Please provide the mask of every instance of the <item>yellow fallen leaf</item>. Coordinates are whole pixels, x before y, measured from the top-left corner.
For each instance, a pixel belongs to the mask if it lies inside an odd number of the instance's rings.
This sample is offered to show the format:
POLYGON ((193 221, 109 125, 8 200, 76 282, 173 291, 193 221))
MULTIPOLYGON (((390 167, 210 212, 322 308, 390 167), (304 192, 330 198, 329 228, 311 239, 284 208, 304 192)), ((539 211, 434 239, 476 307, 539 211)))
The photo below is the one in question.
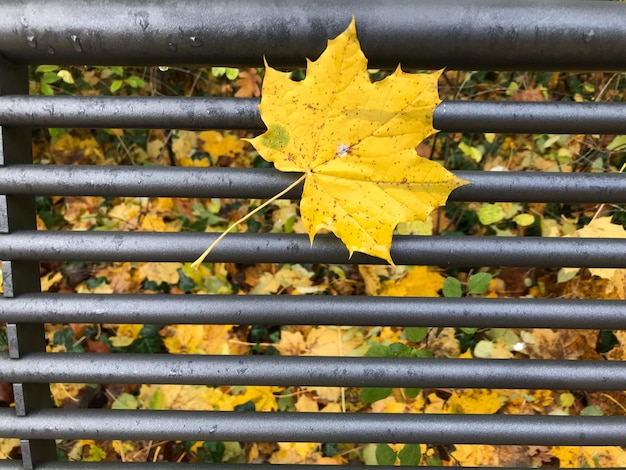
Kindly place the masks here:
POLYGON ((144 326, 143 324, 122 324, 117 327, 116 335, 109 338, 111 343, 115 347, 124 347, 128 346, 139 337, 139 335, 144 326))
POLYGON ((302 333, 298 331, 295 332, 287 330, 283 330, 281 333, 281 338, 279 342, 274 345, 279 352, 284 355, 298 356, 306 351, 306 345, 304 337, 302 333))
POLYGON ((296 443, 278 442, 279 450, 273 453, 269 460, 270 464, 296 464, 311 463, 316 461, 321 457, 320 448, 320 444, 314 443, 296 443))
POLYGON ((436 130, 432 126, 432 115, 439 102, 437 83, 440 72, 429 74, 406 74, 398 67, 395 72, 381 81, 372 83, 367 70, 367 60, 361 50, 353 20, 345 32, 328 42, 328 46, 316 62, 308 62, 306 79, 296 83, 267 65, 260 111, 268 131, 250 141, 264 159, 274 163, 277 169, 287 172, 304 172, 304 190, 301 202, 302 219, 311 240, 322 230, 331 231, 343 241, 351 254, 356 251, 379 257, 393 263, 389 252, 394 228, 399 222, 425 220, 433 209, 444 204, 451 190, 467 183, 446 170, 439 164, 418 156, 414 147, 436 130))
POLYGON ((194 410, 221 410, 229 411, 233 409, 233 397, 222 392, 218 389, 201 385, 188 385, 170 384, 168 385, 142 385, 140 389, 138 399, 141 404, 142 409, 194 410))
POLYGON ((247 386, 245 392, 233 398, 233 406, 236 406, 244 404, 250 401, 254 403, 256 411, 264 411, 266 412, 278 410, 278 405, 274 393, 279 393, 285 390, 283 387, 269 386, 247 386))
POLYGON ((9 459, 9 456, 14 447, 20 447, 20 443, 19 439, 10 438, 4 439, 6 438, 0 438, 0 459, 9 459))
POLYGON ((451 413, 468 414, 495 414, 502 406, 499 395, 494 390, 478 389, 469 389, 459 392, 454 392, 448 400, 447 405, 451 413))
POLYGON ((46 292, 55 284, 63 280, 63 276, 61 272, 51 272, 41 277, 40 281, 41 285, 41 291, 46 292))
POLYGON ((174 285, 178 284, 180 277, 178 270, 183 267, 183 263, 169 263, 147 262, 146 263, 142 263, 138 270, 138 274, 140 278, 155 282, 158 285, 163 282, 174 285))
POLYGON ((442 289, 445 278, 435 271, 430 270, 424 266, 418 266, 399 281, 385 281, 382 285, 381 296, 409 296, 432 297, 439 297, 439 291, 442 289))
POLYGON ((363 343, 363 339, 358 328, 354 327, 346 331, 340 330, 336 327, 320 326, 310 330, 306 338, 306 347, 307 351, 304 355, 319 356, 340 356, 347 355, 354 349, 363 343))
MULTIPOLYGON (((585 226, 566 236, 569 237, 580 238, 609 238, 626 239, 626 231, 622 225, 611 223, 611 217, 597 217, 585 226)), ((615 292, 620 299, 626 300, 626 269, 610 268, 589 268, 589 272, 593 275, 610 280, 606 288, 606 293, 615 292)), ((572 269, 578 271, 574 268, 572 269)))
POLYGON ((301 412, 315 412, 319 411, 318 402, 314 400, 307 394, 303 394, 299 396, 299 397, 294 406, 295 406, 296 411, 301 412))
POLYGON ((197 135, 194 131, 179 130, 172 141, 172 150, 175 156, 176 160, 178 160, 186 157, 190 157, 192 153, 196 150, 197 146, 197 135))
POLYGON ((170 354, 228 354, 232 352, 229 347, 230 333, 233 325, 167 325, 158 332, 164 337, 164 344, 170 354))
POLYGON ((243 151, 244 146, 244 142, 231 135, 225 135, 220 132, 211 130, 200 133, 199 137, 202 141, 202 149, 213 157, 228 156, 233 156, 243 151))
POLYGON ((498 466, 498 455, 496 452, 494 447, 489 445, 475 445, 459 444, 454 446, 455 450, 451 453, 458 465, 473 467, 477 467, 490 465, 493 466, 498 466))

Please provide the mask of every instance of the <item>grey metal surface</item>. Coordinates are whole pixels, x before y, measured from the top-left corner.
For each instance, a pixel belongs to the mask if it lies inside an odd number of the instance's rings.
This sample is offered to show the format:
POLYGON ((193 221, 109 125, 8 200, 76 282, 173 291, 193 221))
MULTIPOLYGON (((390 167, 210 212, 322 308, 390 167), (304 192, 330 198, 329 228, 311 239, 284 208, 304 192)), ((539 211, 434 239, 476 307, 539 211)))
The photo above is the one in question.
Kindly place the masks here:
MULTIPOLYGON (((243 464, 227 463, 221 466, 217 464, 179 462, 125 462, 121 461, 113 462, 62 461, 64 462, 42 462, 37 465, 37 470, 207 470, 208 465, 212 468, 220 468, 228 470, 250 470, 250 464, 243 464)), ((296 464, 279 464, 279 470, 324 470, 333 469, 338 470, 345 467, 338 465, 318 465, 296 464)), ((24 470, 20 460, 0 460, 0 470, 24 470)), ((519 468, 493 467, 463 467, 468 470, 525 470, 519 468)), ((254 464, 253 470, 276 470, 277 464, 254 464)), ((376 470, 397 470, 396 466, 376 466, 376 470)), ((441 467, 420 466, 420 470, 440 470, 441 467)))
POLYGON ((14 299, 0 299, 0 322, 20 321, 25 322, 74 323, 235 324, 297 325, 424 326, 430 327, 445 326, 496 328, 559 328, 566 324, 569 329, 626 329, 626 318, 623 301, 617 300, 484 298, 435 298, 344 296, 300 296, 222 295, 200 296, 80 294, 26 294, 14 299))
MULTIPOLYGON (((626 266, 626 239, 549 238, 539 237, 396 236, 391 247, 391 255, 396 264, 446 266, 582 267, 620 268, 626 266)), ((91 232, 19 231, 11 234, 0 234, 0 259, 12 260, 137 261, 183 262, 195 260, 219 234, 213 233, 129 232, 91 232)), ((386 264, 383 260, 355 252, 351 259, 344 245, 334 235, 318 235, 311 246, 308 235, 245 233, 227 235, 207 258, 207 262, 231 262, 251 264, 264 262, 287 263, 341 263, 386 264)))
MULTIPOLYGON (((207 470, 207 464, 203 463, 151 462, 102 462, 67 461, 63 462, 44 462, 38 464, 37 470, 163 470, 207 470)), ((280 470, 318 470, 341 469, 345 466, 322 464, 318 465, 298 464, 279 464, 280 470)), ((20 461, 0 460, 0 470, 22 470, 23 468, 20 461)), ((467 470, 532 470, 521 467, 462 467, 467 470)), ((226 463, 221 468, 228 470, 250 470, 250 464, 226 463)), ((276 470, 277 464, 254 464, 254 470, 276 470)), ((377 465, 375 470, 397 470, 396 466, 377 465)), ((442 467, 420 466, 420 470, 440 470, 442 467)), ((212 468, 217 468, 217 464, 211 464, 212 468)), ((583 470, 576 468, 575 470, 583 470)))
POLYGON ((4 0, 0 21, 0 53, 17 62, 78 64, 153 65, 196 64, 243 66, 261 66, 264 55, 271 65, 303 67, 305 57, 316 58, 326 45, 326 41, 343 31, 354 15, 365 54, 371 68, 394 67, 399 63, 408 68, 440 68, 484 70, 626 70, 626 25, 624 21, 626 6, 621 2, 595 2, 571 0, 524 0, 513 2, 506 0, 439 0, 395 0, 388 2, 365 0, 337 2, 333 0, 288 0, 261 3, 253 0, 182 0, 174 3, 137 0, 74 1, 52 0, 43 3, 33 0, 4 0))
MULTIPOLYGON (((40 291, 40 278, 39 263, 35 260, 26 260, 12 261, 2 260, 3 298, 10 298, 26 293, 35 293, 40 291)), ((31 195, 0 195, 0 232, 4 233, 19 230, 36 230, 35 207, 35 198, 31 195)), ((6 324, 6 333, 9 351, 8 355, 13 361, 31 352, 44 352, 46 347, 43 324, 18 322, 6 324)), ((0 131, 0 165, 32 164, 31 129, 24 127, 20 128, 1 126, 0 131)), ((23 417, 34 408, 51 407, 52 403, 49 386, 45 384, 21 383, 15 380, 13 384, 14 410, 17 417, 23 417)), ((0 56, 0 94, 28 94, 28 68, 23 65, 13 65, 0 56)), ((46 439, 20 441, 23 466, 27 470, 32 470, 38 461, 56 459, 55 441, 46 439)))
MULTIPOLYGON (((172 462, 165 462, 161 461, 155 462, 103 462, 66 461, 62 462, 44 462, 38 464, 37 470, 157 470, 207 470, 207 467, 229 470, 250 470, 251 464, 227 463, 223 465, 202 463, 172 462)), ((279 470, 317 470, 340 469, 345 467, 338 465, 318 465, 296 464, 279 464, 279 470)), ((20 461, 0 460, 0 470, 24 470, 20 461)), ((276 470, 277 464, 254 464, 253 470, 276 470)), ((499 467, 495 468, 485 467, 478 468, 464 467, 469 470, 513 470, 512 468, 499 467)), ((376 470, 398 470, 393 466, 376 466, 376 470)), ((420 470, 440 470, 441 467, 420 466, 420 470)), ((524 470, 516 467, 515 470, 524 470)))
POLYGON ((123 383, 202 384, 215 386, 257 385, 298 386, 445 388, 484 388, 574 390, 622 390, 626 381, 626 363, 621 361, 512 360, 488 359, 469 361, 462 359, 288 356, 171 355, 144 354, 48 353, 31 353, 18 360, 10 359, 6 353, 0 353, 0 375, 4 380, 34 383, 123 383))
POLYGON ((455 443, 459 444, 526 445, 626 445, 626 416, 605 417, 504 415, 334 413, 158 411, 138 410, 60 409, 36 410, 25 417, 16 418, 12 409, 0 409, 0 434, 7 437, 81 439, 152 439, 215 440, 248 442, 261 441, 316 442, 403 442, 441 444, 455 443))
MULTIPOLYGON (((70 165, 15 165, 0 168, 0 192, 8 194, 67 195, 182 197, 270 198, 294 182, 301 175, 292 173, 285 173, 272 169, 220 168, 201 169, 186 167, 83 166, 70 165)), ((500 202, 551 202, 626 203, 626 174, 614 173, 501 172, 466 171, 455 171, 457 176, 473 183, 452 191, 449 199, 453 201, 500 202)), ((290 199, 300 199, 302 187, 283 196, 290 199)))
MULTIPOLYGON (((41 127, 90 128, 152 128, 265 130, 258 108, 259 99, 203 97, 160 97, 76 96, 27 96, 14 95, 0 97, 0 125, 41 127)), ((434 128, 446 132, 485 132, 508 133, 620 134, 626 126, 626 112, 624 103, 529 102, 480 101, 443 101, 435 110, 433 117, 434 128)))
MULTIPOLYGON (((217 464, 176 462, 165 462, 161 461, 155 462, 104 462, 66 461, 64 462, 45 462, 38 464, 37 470, 156 470, 207 470, 208 465, 212 468, 220 468, 228 470, 250 470, 251 466, 247 464, 228 463, 221 466, 217 464)), ((279 464, 280 470, 317 470, 340 469, 344 466, 334 465, 279 464)), ((20 461, 0 460, 0 470, 24 470, 20 461)), ((276 470, 277 464, 254 464, 254 470, 276 470)), ((479 468, 463 467, 469 470, 513 470, 513 468, 499 467, 495 468, 483 467, 479 468)), ((376 470, 398 470, 393 466, 376 466, 376 470)), ((420 466, 420 470, 440 470, 441 467, 420 466)), ((523 470, 518 467, 514 470, 523 470)))

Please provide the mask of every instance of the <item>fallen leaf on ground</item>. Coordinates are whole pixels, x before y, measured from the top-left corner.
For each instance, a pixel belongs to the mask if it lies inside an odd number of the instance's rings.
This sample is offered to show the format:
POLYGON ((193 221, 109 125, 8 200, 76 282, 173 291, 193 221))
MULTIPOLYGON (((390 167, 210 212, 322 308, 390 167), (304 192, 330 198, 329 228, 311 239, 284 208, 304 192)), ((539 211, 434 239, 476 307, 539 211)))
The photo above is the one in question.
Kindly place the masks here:
POLYGON ((385 281, 382 285, 381 296, 406 296, 429 297, 439 297, 445 278, 436 271, 432 271, 424 266, 417 266, 403 278, 399 281, 385 281))
POLYGON ((260 96, 261 92, 260 86, 261 82, 261 78, 254 67, 240 71, 238 80, 235 82, 235 86, 239 87, 239 90, 235 93, 235 97, 246 98, 256 97, 260 96))

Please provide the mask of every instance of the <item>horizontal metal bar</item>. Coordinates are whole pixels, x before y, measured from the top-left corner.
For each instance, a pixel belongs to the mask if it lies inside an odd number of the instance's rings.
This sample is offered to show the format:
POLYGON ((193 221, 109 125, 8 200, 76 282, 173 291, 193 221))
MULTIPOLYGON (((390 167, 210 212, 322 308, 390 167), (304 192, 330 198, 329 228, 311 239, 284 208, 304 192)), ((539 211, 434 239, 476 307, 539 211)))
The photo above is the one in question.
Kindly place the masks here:
MULTIPOLYGON (((396 264, 446 266, 588 267, 620 268, 626 266, 626 239, 549 238, 531 237, 395 236, 390 253, 396 264)), ((0 260, 114 261, 138 261, 183 262, 195 260, 217 237, 218 233, 126 232, 86 232, 19 231, 0 235, 0 260)), ((236 262, 250 264, 266 262, 283 263, 339 263, 386 264, 383 260, 355 252, 351 259, 344 245, 333 235, 317 235, 312 246, 307 235, 281 234, 237 233, 226 236, 207 257, 207 262, 236 262)))
MULTIPOLYGON (((66 461, 64 462, 38 462, 35 470, 157 470, 207 470, 207 463, 167 462, 163 461, 153 462, 96 462, 74 461, 66 461)), ((322 470, 335 469, 339 470, 345 466, 342 465, 279 464, 280 470, 322 470)), ((225 470, 276 470, 277 464, 244 464, 228 463, 220 466, 225 470)), ((0 460, 0 470, 25 470, 20 460, 0 460)), ((463 467, 467 470, 535 470, 529 468, 481 467, 463 467)), ((376 466, 376 470, 398 470, 393 466, 376 466)), ((420 466, 420 470, 440 470, 441 467, 420 466)), ((214 463, 211 468, 218 467, 214 463)))
POLYGON ((17 360, 9 357, 7 353, 0 353, 0 375, 3 381, 27 383, 138 383, 173 384, 201 384, 215 386, 229 386, 246 385, 363 387, 456 388, 541 389, 564 390, 624 390, 626 386, 626 362, 616 361, 503 360, 498 359, 471 361, 462 359, 346 357, 278 356, 177 355, 69 353, 30 353, 17 360))
POLYGON ((88 409, 78 410, 60 409, 34 410, 25 417, 16 417, 13 409, 3 407, 0 411, 0 435, 9 438, 39 439, 43 438, 80 439, 149 439, 216 440, 250 442, 266 441, 303 442, 404 442, 438 444, 549 445, 626 445, 626 416, 601 417, 589 417, 434 414, 318 413, 210 412, 186 411, 110 410, 88 409))
POLYGON ((4 0, 0 27, 1 54, 18 63, 105 64, 126 65, 201 64, 241 66, 261 66, 264 55, 271 65, 304 67, 304 57, 316 58, 326 45, 326 41, 345 29, 353 15, 356 19, 359 35, 371 68, 393 68, 399 63, 408 68, 443 68, 478 70, 625 70, 626 64, 623 52, 626 48, 625 4, 618 2, 558 1, 524 0, 513 3, 507 0, 439 0, 395 0, 388 2, 365 0, 337 2, 332 0, 285 0, 262 4, 253 0, 203 0, 182 0, 173 4, 161 2, 149 4, 141 0, 111 0, 104 2, 81 2, 80 8, 68 0, 51 0, 43 3, 33 0, 4 0))
MULTIPOLYGON (((66 461, 64 462, 38 462, 35 470, 154 470, 207 470, 207 463, 167 462, 163 461, 153 462, 96 462, 74 461, 66 461)), ((322 470, 335 469, 339 470, 345 466, 342 465, 279 464, 279 470, 322 470)), ((228 463, 220 466, 225 470, 276 470, 277 464, 244 464, 228 463)), ((0 470, 25 470, 20 460, 0 460, 0 470)), ((534 470, 534 469, 495 467, 463 467, 467 470, 534 470)), ((376 470, 398 470, 393 466, 376 466, 376 470)), ((441 467, 420 466, 420 470, 440 470, 441 467)), ((215 468, 218 464, 213 464, 210 468, 215 468)))
MULTIPOLYGON (((164 470, 206 470, 208 464, 204 463, 170 462, 96 462, 74 461, 66 461, 64 462, 41 462, 37 464, 37 470, 164 470)), ((324 470, 344 468, 345 465, 313 464, 280 464, 280 470, 324 470)), ((276 470, 277 464, 243 464, 228 463, 223 465, 227 470, 250 470, 253 465, 254 470, 276 470)), ((23 470, 24 468, 19 460, 0 460, 0 470, 23 470)), ((530 468, 518 467, 464 467, 465 470, 535 470, 530 468)), ((376 470, 398 470, 395 466, 376 465, 376 470)), ((420 470, 440 470, 442 467, 420 466, 420 470)), ((572 468, 572 470, 583 470, 580 468, 572 468)))
POLYGON ((259 99, 220 98, 214 97, 161 97, 77 96, 7 95, 0 97, 0 125, 11 126, 80 128, 139 128, 192 129, 227 129, 260 130, 265 129, 258 110, 259 99))
POLYGON ((362 296, 268 296, 258 295, 236 296, 228 295, 200 296, 77 294, 25 294, 14 298, 0 298, 0 322, 71 323, 236 324, 297 325, 421 326, 432 327, 440 326, 526 328, 562 328, 564 324, 571 329, 626 329, 623 300, 476 298, 461 298, 372 297, 362 296))
MULTIPOLYGON (((301 174, 285 173, 272 169, 220 168, 201 169, 188 167, 159 167, 48 165, 15 165, 0 168, 0 194, 14 194, 80 196, 96 195, 104 196, 177 197, 270 198, 294 182, 301 174)), ((455 171, 457 176, 473 183, 452 191, 449 201, 501 202, 626 203, 626 174, 614 173, 495 172, 471 171, 455 171)), ((302 185, 283 197, 291 199, 300 199, 302 191, 302 185)))
POLYGON ((553 134, 620 134, 624 132, 626 121, 626 103, 587 103, 565 102, 509 102, 487 101, 443 101, 435 110, 433 117, 433 124, 436 129, 448 132, 479 132, 553 134))
MULTIPOLYGON (((33 96, 10 95, 0 97, 0 125, 13 126, 81 128, 152 128, 265 130, 258 108, 259 99, 216 98, 212 97, 128 97, 106 96, 33 96)), ((626 105, 619 103, 465 101, 464 101, 443 101, 435 110, 433 117, 434 128, 446 132, 547 133, 621 134, 626 126, 626 105)))

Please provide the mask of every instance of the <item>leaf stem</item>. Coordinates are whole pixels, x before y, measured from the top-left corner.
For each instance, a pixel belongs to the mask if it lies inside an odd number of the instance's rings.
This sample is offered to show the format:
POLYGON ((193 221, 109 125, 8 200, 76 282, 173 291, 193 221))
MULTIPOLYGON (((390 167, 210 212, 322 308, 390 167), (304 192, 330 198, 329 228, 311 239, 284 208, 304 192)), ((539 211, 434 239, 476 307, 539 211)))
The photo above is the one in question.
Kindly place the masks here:
POLYGON ((205 259, 217 244, 235 227, 246 221, 259 211, 264 208, 290 191, 306 179, 307 173, 305 173, 286 188, 238 220, 232 224, 225 230, 220 235, 191 265, 193 268, 198 269, 205 259))

